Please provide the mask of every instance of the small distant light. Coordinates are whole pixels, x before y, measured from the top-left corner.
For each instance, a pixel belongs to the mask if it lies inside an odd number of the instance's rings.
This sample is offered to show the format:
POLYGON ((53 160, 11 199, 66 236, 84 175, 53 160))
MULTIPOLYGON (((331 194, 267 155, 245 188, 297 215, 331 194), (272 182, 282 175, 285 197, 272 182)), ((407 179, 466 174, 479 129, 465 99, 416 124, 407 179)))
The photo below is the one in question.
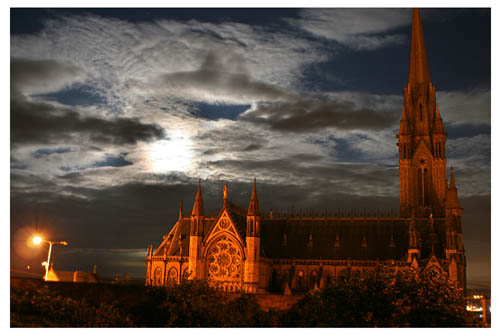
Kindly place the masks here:
POLYGON ((42 238, 39 236, 35 236, 33 239, 33 243, 37 245, 38 245, 42 242, 42 238))
POLYGON ((31 266, 30 268, 30 265, 28 265, 26 266, 27 270, 30 270, 31 266))

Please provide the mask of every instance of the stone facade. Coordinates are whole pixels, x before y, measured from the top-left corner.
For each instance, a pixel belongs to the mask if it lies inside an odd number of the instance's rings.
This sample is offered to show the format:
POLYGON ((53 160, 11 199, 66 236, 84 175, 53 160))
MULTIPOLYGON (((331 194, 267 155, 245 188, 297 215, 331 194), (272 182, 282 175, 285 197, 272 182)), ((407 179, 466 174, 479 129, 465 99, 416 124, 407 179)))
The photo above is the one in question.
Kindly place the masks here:
POLYGON ((465 289, 466 283, 466 266, 461 224, 462 211, 452 169, 450 173, 450 183, 447 182, 446 155, 446 135, 436 98, 436 88, 431 84, 419 10, 414 10, 408 86, 404 90, 404 103, 398 137, 400 177, 400 214, 362 213, 326 213, 322 216, 287 214, 261 214, 255 180, 248 208, 244 209, 229 201, 227 186, 224 187, 222 208, 216 217, 205 217, 200 182, 191 216, 184 216, 181 203, 179 219, 157 248, 148 246, 146 286, 162 286, 177 283, 183 278, 204 280, 226 291, 266 292, 275 291, 287 293, 323 286, 344 270, 366 270, 385 265, 397 268, 431 268, 457 282, 465 289))

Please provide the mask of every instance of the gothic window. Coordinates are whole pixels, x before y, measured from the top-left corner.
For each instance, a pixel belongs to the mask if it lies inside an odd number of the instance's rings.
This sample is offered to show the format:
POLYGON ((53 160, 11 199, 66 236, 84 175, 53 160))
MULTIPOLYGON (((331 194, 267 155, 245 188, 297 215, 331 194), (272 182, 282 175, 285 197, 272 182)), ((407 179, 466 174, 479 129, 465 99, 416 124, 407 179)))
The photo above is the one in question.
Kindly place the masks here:
POLYGON ((422 105, 420 102, 419 106, 420 116, 420 121, 424 120, 423 119, 422 105))
POLYGON ((426 167, 424 170, 424 206, 428 206, 430 203, 430 185, 428 169, 426 167))
POLYGON ((311 248, 313 247, 313 239, 312 234, 310 234, 308 240, 308 247, 311 248))
POLYGON ((216 242, 210 249, 207 258, 207 270, 209 280, 228 281, 240 280, 241 276, 242 254, 238 246, 231 241, 224 238, 216 242))
POLYGON ((184 279, 188 279, 191 273, 188 267, 184 268, 184 269, 182 277, 184 279))
POLYGON ((368 246, 367 243, 366 235, 363 235, 363 238, 361 244, 362 247, 365 248, 368 246))
POLYGON ((309 287, 312 288, 314 288, 314 286, 317 282, 318 278, 318 274, 317 271, 312 271, 310 275, 309 283, 309 287))
POLYGON ((395 235, 391 234, 391 238, 390 240, 389 247, 393 248, 394 246, 395 248, 395 243, 394 236, 395 235))
POLYGON ((161 283, 162 271, 160 266, 158 266, 155 268, 154 275, 154 285, 159 286, 157 285, 161 285, 161 283))
POLYGON ((335 243, 335 247, 338 248, 340 247, 340 239, 338 234, 337 233, 335 243))
POLYGON ((297 285, 299 289, 303 289, 304 287, 304 272, 301 270, 300 269, 297 275, 297 285))
POLYGON ((422 169, 419 168, 418 171, 418 192, 418 203, 419 205, 423 205, 423 196, 422 198, 423 192, 423 188, 422 173, 422 169))
POLYGON ((168 272, 167 275, 167 284, 170 285, 176 284, 178 281, 178 273, 176 268, 175 267, 171 267, 168 272))
POLYGON ((287 245, 287 238, 286 233, 284 233, 282 239, 281 245, 282 247, 286 247, 287 245))

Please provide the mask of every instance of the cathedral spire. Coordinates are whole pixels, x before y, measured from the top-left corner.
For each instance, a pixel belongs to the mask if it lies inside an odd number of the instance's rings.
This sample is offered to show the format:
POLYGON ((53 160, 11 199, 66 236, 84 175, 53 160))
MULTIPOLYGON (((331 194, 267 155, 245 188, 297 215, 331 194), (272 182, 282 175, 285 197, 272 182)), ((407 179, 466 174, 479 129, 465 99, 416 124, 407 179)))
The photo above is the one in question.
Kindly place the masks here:
POLYGON ((422 25, 420 15, 420 9, 413 9, 412 30, 412 35, 410 55, 409 80, 408 80, 410 84, 423 83, 430 83, 430 76, 428 66, 423 33, 422 25))
POLYGON ((199 179, 198 188, 194 204, 192 212, 193 217, 194 216, 203 216, 204 214, 203 202, 202 198, 201 187, 201 179, 199 179))
POLYGON ((248 215, 260 215, 259 204, 256 188, 256 178, 254 178, 253 188, 251 197, 248 209, 248 215))

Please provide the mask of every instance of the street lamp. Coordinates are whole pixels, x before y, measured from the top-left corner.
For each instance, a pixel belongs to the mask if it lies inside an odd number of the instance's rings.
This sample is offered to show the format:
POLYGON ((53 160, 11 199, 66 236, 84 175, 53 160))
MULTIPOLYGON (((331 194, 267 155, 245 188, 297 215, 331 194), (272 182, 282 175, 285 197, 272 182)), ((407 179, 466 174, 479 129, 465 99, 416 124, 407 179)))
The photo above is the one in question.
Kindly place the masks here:
POLYGON ((57 242, 45 240, 41 237, 36 235, 33 239, 33 244, 38 245, 44 242, 49 244, 48 256, 47 261, 46 261, 41 264, 45 266, 45 273, 44 280, 47 281, 48 273, 50 265, 51 252, 53 244, 54 245, 61 245, 66 246, 69 244, 65 241, 59 241, 57 242))

